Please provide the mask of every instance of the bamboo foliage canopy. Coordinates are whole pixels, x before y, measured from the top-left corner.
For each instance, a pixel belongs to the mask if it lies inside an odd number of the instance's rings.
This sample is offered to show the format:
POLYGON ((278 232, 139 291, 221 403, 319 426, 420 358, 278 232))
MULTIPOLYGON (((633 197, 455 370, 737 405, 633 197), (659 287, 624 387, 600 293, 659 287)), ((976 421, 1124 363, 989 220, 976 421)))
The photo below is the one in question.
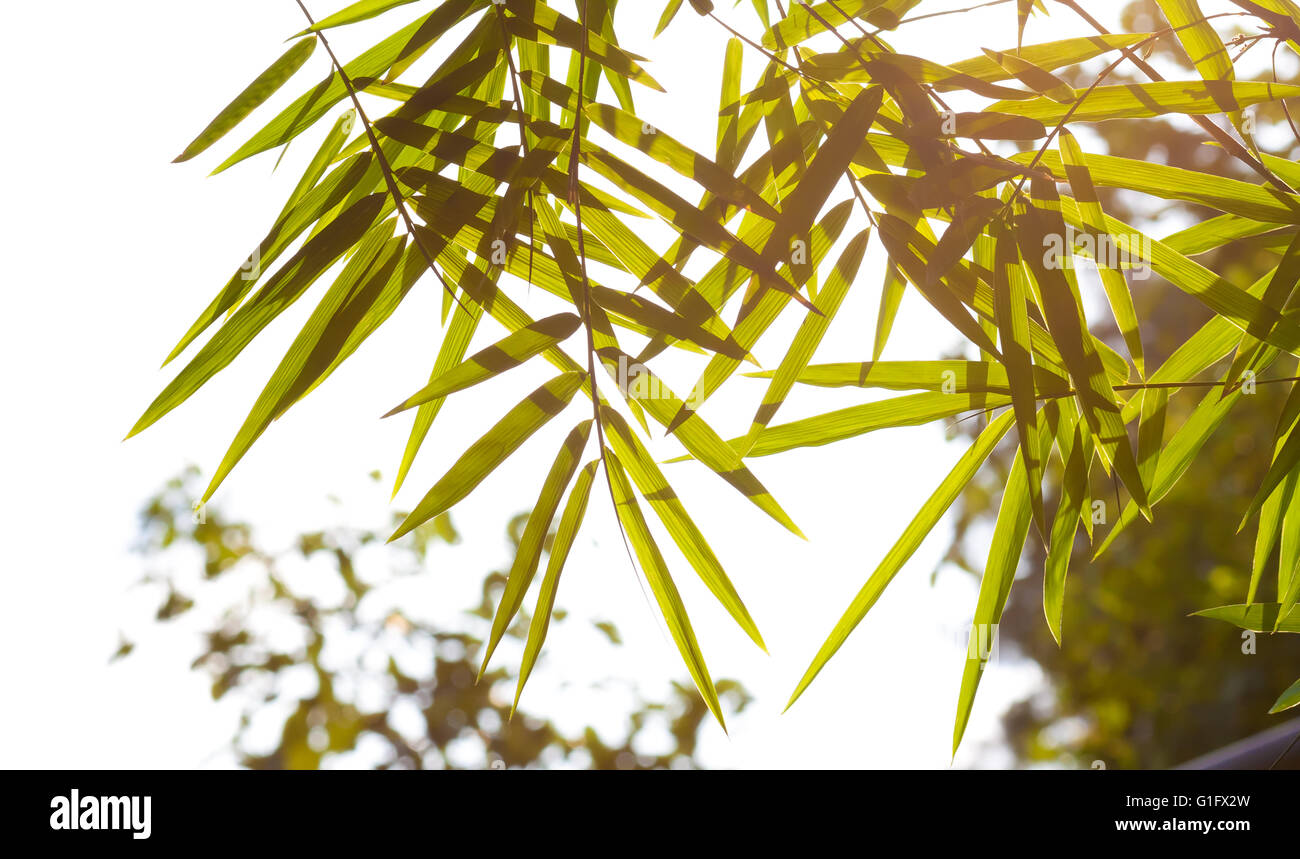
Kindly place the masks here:
MULTIPOLYGON (((1241 523, 1257 522, 1256 561, 1244 603, 1205 612, 1251 630, 1299 632, 1300 400, 1292 358, 1300 353, 1300 164, 1263 152, 1253 137, 1252 107, 1300 96, 1300 86, 1237 78, 1234 52, 1263 41, 1300 53, 1300 8, 1291 0, 1234 0, 1237 12, 1206 17, 1195 0, 1158 0, 1168 26, 1151 33, 1110 33, 1074 0, 1003 0, 1005 47, 946 63, 898 52, 888 42, 917 19, 970 13, 923 0, 753 1, 756 17, 689 0, 700 21, 686 23, 682 0, 669 0, 657 26, 708 26, 723 57, 715 149, 701 153, 637 115, 637 93, 660 89, 650 61, 621 47, 616 0, 360 0, 317 22, 300 1, 307 29, 176 158, 187 162, 223 139, 314 60, 329 71, 222 160, 215 173, 309 135, 323 140, 254 255, 207 304, 166 360, 186 360, 129 433, 141 432, 189 398, 317 282, 332 278, 238 431, 204 495, 211 496, 269 424, 317 387, 391 316, 417 285, 443 291, 437 356, 425 388, 394 392, 390 418, 412 422, 393 491, 401 487, 449 397, 527 364, 550 363, 556 375, 519 402, 502 402, 492 424, 425 494, 393 535, 395 540, 452 508, 553 420, 572 427, 553 456, 496 611, 483 669, 542 572, 518 686, 521 691, 542 648, 562 569, 591 501, 612 504, 624 540, 705 703, 723 721, 711 674, 659 542, 666 537, 755 645, 765 645, 745 602, 648 445, 664 433, 775 522, 802 537, 795 520, 763 484, 755 459, 889 429, 980 415, 982 429, 862 586, 793 691, 794 704, 1005 437, 1016 447, 976 605, 972 640, 999 622, 1031 531, 1046 547, 1044 618, 1058 640, 1068 564, 1085 537, 1097 554, 1140 518, 1149 519, 1206 441, 1257 383, 1291 386, 1273 438, 1274 459, 1241 523), (1174 114, 1251 170, 1252 182, 1085 151, 1071 128, 1115 118, 1142 121, 1174 114), (1158 367, 1147 364, 1130 286, 1136 276, 1152 272, 1200 301, 1215 315, 1158 367), (968 343, 971 360, 881 360, 901 298, 912 289, 968 343), (856 363, 814 364, 815 352, 848 293, 863 282, 883 284, 871 355, 856 363), (1158 239, 1104 212, 1101 187, 1194 205, 1199 223, 1158 239), (1277 266, 1254 284, 1235 284, 1196 262, 1196 255, 1252 235, 1271 238, 1277 266), (884 389, 898 394, 784 423, 778 414, 795 385, 884 389), (728 439, 697 411, 725 383, 753 391, 755 409, 728 439), (1093 257, 1119 337, 1106 343, 1086 314, 1073 258, 1093 257), (335 30, 379 16, 408 23, 349 61, 330 46, 335 30), (756 345, 782 315, 801 322, 776 368, 742 372, 756 345), (1166 81, 1143 57, 1160 40, 1181 46, 1198 77, 1166 81), (1124 505, 1105 531, 1095 527, 1090 476, 1113 479, 1124 505), (1032 17, 1072 15, 1078 36, 1026 45, 1032 17), (656 370, 667 356, 698 362, 695 386, 675 393, 656 370), (1104 65, 1086 88, 1072 87, 1063 70, 1094 60, 1104 65), (872 240, 886 253, 885 270, 869 276, 862 263, 872 240), (1277 601, 1258 602, 1257 589, 1275 562, 1277 601), (1165 407, 1177 395, 1199 400, 1179 423, 1165 407), (1224 42, 1224 18, 1261 32, 1224 42), (1141 74, 1143 83, 1107 82, 1121 64, 1141 74), (525 308, 541 300, 567 309, 535 319, 525 308), (1047 470, 1059 475, 1050 510, 1042 491, 1047 470), (470 355, 480 327, 496 342, 470 355), (554 532, 547 569, 539 570, 545 539, 554 532), (646 235, 672 236, 657 248, 646 235)), ((954 753, 964 731, 987 655, 972 646, 960 686, 954 753)), ((1276 710, 1300 703, 1300 683, 1279 698, 1276 710)))

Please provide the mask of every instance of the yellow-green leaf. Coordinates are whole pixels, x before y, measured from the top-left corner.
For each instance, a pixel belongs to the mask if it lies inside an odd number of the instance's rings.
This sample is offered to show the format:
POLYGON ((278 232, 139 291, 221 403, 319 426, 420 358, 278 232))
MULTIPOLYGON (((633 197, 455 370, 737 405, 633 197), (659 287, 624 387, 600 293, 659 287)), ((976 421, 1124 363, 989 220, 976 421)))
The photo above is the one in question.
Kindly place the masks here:
POLYGON ((579 372, 569 372, 556 377, 536 390, 511 410, 483 436, 470 447, 451 468, 429 491, 393 534, 389 541, 398 539, 426 521, 448 510, 466 496, 535 432, 562 411, 585 381, 585 375, 579 372))

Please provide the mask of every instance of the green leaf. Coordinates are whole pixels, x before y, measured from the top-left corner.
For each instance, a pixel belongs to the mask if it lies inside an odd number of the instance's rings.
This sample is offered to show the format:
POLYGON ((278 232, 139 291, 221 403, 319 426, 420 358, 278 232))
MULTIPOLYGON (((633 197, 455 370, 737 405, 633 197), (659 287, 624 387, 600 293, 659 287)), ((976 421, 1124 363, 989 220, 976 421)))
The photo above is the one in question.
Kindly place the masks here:
MULTIPOLYGON (((1183 424, 1164 445, 1155 472, 1149 497, 1153 505, 1168 493, 1190 466, 1203 445, 1222 423, 1242 395, 1240 388, 1224 397, 1219 390, 1211 389, 1183 424)), ((1138 515, 1136 508, 1130 501, 1101 544, 1094 553, 1094 558, 1102 554, 1138 515)), ((1271 356, 1265 356, 1263 363, 1273 360, 1271 356)))
MULTIPOLYGON (((415 1, 413 0, 360 0, 319 21, 313 26, 303 31, 298 35, 303 35, 345 25, 355 23, 375 17, 395 8, 415 1)), ((486 0, 482 3, 486 6, 486 0)))
MULTIPOLYGON (((461 364, 473 336, 482 317, 481 306, 472 304, 469 310, 455 313, 444 333, 430 377, 431 384, 461 364)), ((393 496, 400 490, 431 426, 441 409, 445 399, 434 399, 419 406, 394 482, 393 496)))
POLYGON ((637 322, 656 334, 694 343, 706 349, 740 360, 748 358, 748 352, 727 334, 721 337, 635 294, 622 292, 601 286, 592 286, 591 291, 592 300, 601 307, 637 322))
POLYGON ((463 390, 518 366, 568 338, 577 330, 582 321, 575 314, 562 313, 535 322, 508 335, 447 372, 441 374, 427 385, 383 417, 388 417, 463 390))
POLYGON ((1075 89, 1073 103, 1068 105, 1046 97, 1027 100, 1003 100, 990 105, 987 111, 1031 117, 1049 125, 1058 124, 1069 115, 1068 122, 1094 122, 1114 119, 1150 117, 1173 113, 1200 115, 1237 112, 1252 105, 1300 96, 1300 87, 1262 82, 1194 81, 1165 81, 1152 83, 1099 86, 1092 90, 1075 89))
POLYGON ((878 362, 889 337, 906 288, 906 281, 900 273, 896 264, 891 260, 886 263, 886 272, 881 294, 873 346, 873 362, 878 362))
POLYGON ((832 129, 795 187, 782 203, 780 217, 763 251, 763 258, 772 263, 791 259, 792 242, 799 240, 807 241, 808 234, 832 190, 842 179, 853 156, 874 120, 882 101, 884 90, 879 87, 870 87, 859 93, 845 111, 843 118, 832 129))
POLYGON ((1041 489, 1043 462, 1039 441, 1036 385, 1033 371, 1029 329, 1027 280, 1014 236, 1006 225, 999 223, 995 228, 996 249, 994 279, 995 316, 1015 414, 1021 457, 1027 472, 1027 483, 1035 524, 1044 540, 1049 540, 1041 489))
POLYGON ((965 453, 918 512, 855 597, 818 652, 789 699, 786 709, 794 704, 869 611, 899 571, 967 485, 1012 425, 1015 417, 1007 411, 990 423, 965 453))
POLYGON ((986 565, 981 581, 960 689, 953 738, 953 752, 955 756, 968 723, 978 686, 991 654, 989 647, 996 644, 997 629, 1013 583, 1031 520, 1030 489, 1023 457, 1018 453, 1005 486, 986 565))
POLYGON ((718 697, 683 602, 638 505, 620 462, 612 450, 605 453, 617 513, 675 643, 697 687, 710 710, 725 730, 725 722, 718 697))
MULTIPOLYGON (((976 393, 932 393, 928 392, 853 406, 767 428, 760 435, 748 454, 751 458, 771 455, 794 449, 824 445, 887 428, 920 425, 970 411, 985 410, 1009 405, 1012 399, 1007 395, 976 393)), ((737 438, 728 443, 740 447, 744 439, 737 438)))
MULTIPOLYGON (((213 172, 218 173, 252 156, 289 142, 313 124, 336 104, 348 97, 347 88, 335 70, 330 76, 293 102, 252 137, 213 172)), ((352 81, 364 81, 379 78, 401 55, 437 38, 474 4, 471 0, 449 0, 430 13, 380 42, 343 67, 352 81), (446 26, 430 27, 425 24, 436 23, 446 26)))
POLYGON ((674 425, 671 431, 693 457, 703 463, 758 507, 799 537, 804 536, 798 527, 738 455, 734 446, 727 443, 693 410, 683 411, 683 404, 667 385, 647 367, 638 363, 617 349, 602 348, 597 350, 601 362, 626 396, 642 405, 662 426, 669 427, 676 417, 684 413, 688 417, 674 425))
POLYGON ((384 221, 372 228, 361 241, 356 252, 303 327, 260 395, 211 480, 202 500, 209 501, 225 478, 263 432, 333 368, 349 337, 361 322, 364 314, 390 280, 399 262, 405 239, 392 236, 395 221, 384 221))
POLYGON ((428 492, 390 538, 389 542, 398 539, 423 523, 448 510, 467 495, 534 433, 565 408, 586 379, 583 373, 571 372, 558 376, 540 387, 507 413, 496 425, 470 447, 442 478, 428 492))
POLYGON ((1051 100, 1064 104, 1071 104, 1075 99, 1074 90, 1068 83, 1050 72, 1012 53, 1006 52, 998 52, 984 49, 985 54, 996 62, 1023 83, 1051 100))
POLYGON ((778 217, 778 212, 757 193, 715 162, 696 152, 662 131, 627 112, 611 106, 597 103, 586 106, 585 113, 596 125, 618 140, 637 149, 683 176, 694 181, 718 197, 774 220, 778 217))
POLYGON ((826 23, 835 26, 846 23, 849 17, 858 17, 885 4, 885 0, 838 0, 838 2, 820 2, 812 6, 811 12, 801 3, 792 4, 788 14, 775 26, 765 32, 762 38, 762 45, 769 50, 782 50, 796 45, 826 31, 826 23))
POLYGON ((1041 0, 1017 0, 1017 17, 1018 21, 1017 30, 1017 49, 1021 48, 1023 44, 1023 38, 1024 34, 1030 14, 1036 5, 1041 8, 1041 0))
POLYGON ((1017 235, 1023 256, 1039 287, 1038 294, 1047 324, 1075 386, 1076 394, 1090 430, 1104 456, 1110 461, 1145 517, 1150 519, 1151 513, 1147 493, 1139 474, 1136 460, 1114 391, 1087 326, 1078 289, 1061 259, 1050 261, 1044 250, 1053 246, 1053 237, 1059 241, 1067 234, 1054 184, 1035 178, 1032 185, 1037 204, 1028 206, 1019 217, 1017 235))
POLYGON ((1287 615, 1279 616, 1279 603, 1256 603, 1248 604, 1226 605, 1194 612, 1194 615, 1225 621, 1243 629, 1259 632, 1272 632, 1277 631, 1295 633, 1300 631, 1300 609, 1294 609, 1287 615))
POLYGON ((654 35, 656 37, 666 29, 678 12, 682 4, 683 0, 669 0, 665 7, 656 27, 654 35))
POLYGON ((682 553, 705 584, 751 639, 766 652, 766 646, 756 624, 720 562, 686 510, 684 505, 640 440, 620 414, 602 405, 601 412, 607 432, 607 440, 619 457, 638 489, 657 515, 682 553))
POLYGON ((163 362, 164 367, 178 356, 219 317, 237 305, 260 278, 261 271, 272 265, 294 240, 348 196, 364 178, 374 157, 369 153, 349 159, 321 181, 322 177, 345 143, 355 119, 355 110, 348 110, 337 120, 287 201, 272 228, 245 262, 199 316, 163 362))
POLYGON ((517 37, 544 44, 553 44, 586 53, 589 68, 595 62, 623 77, 663 93, 663 87, 636 62, 639 58, 609 43, 598 34, 577 21, 560 14, 545 4, 530 0, 506 0, 506 7, 513 14, 504 19, 509 30, 517 37))
MULTIPOLYGON (((1080 214, 1087 226, 1094 248, 1109 248, 1117 245, 1105 229, 1105 216, 1090 173, 1087 159, 1073 134, 1063 128, 1060 133, 1061 158, 1065 174, 1068 178, 1080 214)), ((1137 317, 1128 283, 1122 272, 1108 264, 1108 259, 1096 259, 1103 286, 1114 315, 1139 375, 1145 376, 1144 354, 1137 317)))
MULTIPOLYGON (((773 290, 760 290, 755 299, 752 289, 733 332, 736 340, 745 348, 752 349, 788 304, 790 296, 786 293, 773 290)), ((829 210, 811 232, 809 239, 809 269, 819 267, 847 223, 854 201, 846 200, 829 210)), ((678 416, 671 425, 673 429, 694 410, 700 408, 737 369, 740 362, 722 355, 715 355, 692 389, 689 408, 678 416)), ((699 281, 701 293, 719 305, 723 304, 736 288, 748 280, 748 275, 738 271, 735 265, 724 259, 699 281)), ((743 238, 761 241, 765 235, 771 235, 772 226, 768 223, 766 232, 760 227, 750 236, 742 226, 740 233, 743 238)), ((779 276, 799 279, 790 263, 779 269, 779 276)), ((765 224, 759 219, 755 218, 751 223, 765 224)))
POLYGON ((570 493, 549 553, 548 566, 540 590, 523 655, 512 712, 517 708, 520 697, 543 646, 549 627, 560 577, 585 514, 596 471, 600 464, 599 457, 585 465, 579 474, 570 493))
MULTIPOLYGON (((1251 576, 1248 588, 1247 603, 1254 603, 1264 570, 1277 545, 1282 530, 1283 518, 1291 508, 1300 473, 1294 470, 1271 492, 1261 508, 1253 555, 1251 576)), ((1282 571, 1279 565, 1279 577, 1282 571)))
POLYGON ((752 421, 750 429, 737 452, 744 457, 780 408, 793 386, 797 377, 811 359, 855 278, 865 253, 870 233, 865 229, 851 240, 839 258, 824 288, 818 293, 815 303, 818 313, 808 313, 775 374, 752 421))
POLYGON ((576 471, 590 434, 592 423, 590 419, 576 426, 565 440, 544 482, 537 501, 532 510, 518 545, 515 559, 510 570, 493 622, 479 674, 481 681, 493 653, 519 610, 538 567, 550 526, 564 493, 576 471))
POLYGON ((1294 707, 1300 703, 1300 681, 1299 679, 1281 694, 1270 709, 1268 714, 1275 714, 1294 707))
POLYGON ((184 162, 200 154, 225 135, 268 99, 302 67, 314 52, 316 42, 315 38, 298 41, 292 46, 220 112, 204 130, 193 140, 173 163, 184 162))
MULTIPOLYGON (((967 309, 953 288, 953 278, 963 270, 958 262, 938 283, 931 281, 927 260, 935 255, 935 246, 903 219, 890 214, 876 216, 881 238, 891 259, 928 302, 955 328, 968 339, 987 352, 997 354, 997 348, 967 309)), ((993 308, 990 294, 988 309, 991 315, 993 308)))
POLYGON ((142 431, 183 402, 214 375, 230 363, 259 332, 294 301, 341 256, 360 240, 391 202, 386 195, 376 194, 365 197, 339 216, 308 242, 243 306, 227 321, 146 410, 129 433, 128 438, 142 431))
POLYGON ((1086 453, 1083 434, 1086 430, 1080 423, 1075 422, 1073 441, 1066 456, 1060 496, 1052 527, 1051 538, 1044 568, 1044 613, 1049 628, 1057 644, 1061 644, 1064 597, 1069 564, 1072 556, 1077 527, 1084 513, 1084 502, 1087 496, 1087 470, 1086 453))
POLYGON ((1216 80, 1234 80, 1235 74, 1232 59, 1221 38, 1206 19, 1196 0, 1158 0, 1161 10, 1170 24, 1175 28, 1175 32, 1193 65, 1207 81, 1216 80))
MULTIPOLYGON (((1018 57, 1048 71, 1078 64, 1110 51, 1132 46, 1149 38, 1150 33, 1130 33, 1078 37, 1021 47, 1015 52, 1018 57)), ((948 68, 956 72, 990 82, 1012 78, 1013 74, 986 53, 970 59, 948 64, 948 68)))
MULTIPOLYGON (((1300 232, 1297 232, 1292 238, 1280 262, 1269 281, 1268 286, 1261 297, 1261 301, 1272 310, 1280 312, 1292 306, 1297 285, 1300 281, 1300 232)), ((1272 334, 1276 323, 1270 321, 1251 325, 1239 343, 1233 360, 1224 378, 1225 384, 1234 385, 1241 384, 1245 370, 1272 334)))
MULTIPOLYGON (((1163 164, 1105 155, 1089 154, 1086 161, 1090 178, 1097 186, 1121 188, 1166 199, 1181 200, 1207 206, 1255 220, 1274 223, 1300 223, 1300 198, 1246 182, 1163 164)), ((1039 161, 1039 166, 1049 171, 1060 181, 1072 181, 1079 175, 1064 167, 1057 152, 1046 152, 1039 161)), ((1123 232, 1113 228, 1121 223, 1107 216, 1105 224, 1116 238, 1136 234, 1131 228, 1123 232)), ((1033 153, 1022 153, 1012 157, 1013 161, 1027 164, 1033 157, 1033 153)), ((1086 221, 1084 229, 1100 231, 1100 226, 1086 221)))
POLYGON ((1148 496, 1153 491, 1155 475, 1164 441, 1169 388, 1158 387, 1147 389, 1142 392, 1142 409, 1138 435, 1138 468, 1143 484, 1147 488, 1148 496))

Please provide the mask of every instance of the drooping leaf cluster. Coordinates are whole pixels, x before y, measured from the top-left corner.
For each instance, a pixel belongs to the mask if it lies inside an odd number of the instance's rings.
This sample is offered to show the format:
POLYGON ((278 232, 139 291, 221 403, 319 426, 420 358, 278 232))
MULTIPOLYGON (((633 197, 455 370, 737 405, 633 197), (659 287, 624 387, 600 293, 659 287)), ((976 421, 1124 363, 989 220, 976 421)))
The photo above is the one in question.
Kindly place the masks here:
MULTIPOLYGON (((922 0, 754 3, 760 26, 747 35, 710 3, 689 3, 725 53, 714 151, 698 152, 637 114, 636 92, 661 89, 647 59, 620 47, 616 0, 581 0, 562 9, 534 0, 361 1, 311 26, 183 152, 190 159, 232 130, 302 67, 318 41, 331 63, 325 77, 244 141, 217 169, 284 146, 321 124, 330 130, 257 251, 258 268, 241 267, 194 322, 168 360, 193 353, 131 431, 138 433, 181 404, 328 273, 333 279, 241 426, 204 496, 210 497, 268 425, 314 389, 388 319, 421 280, 445 291, 439 352, 424 389, 395 393, 393 414, 415 412, 396 483, 400 488, 449 397, 531 362, 550 362, 557 375, 501 414, 425 494, 394 539, 450 510, 522 447, 552 460, 498 606, 481 673, 542 572, 520 685, 539 654, 568 551, 595 494, 614 506, 623 535, 703 699, 721 722, 717 692, 660 542, 666 536, 743 631, 762 648, 756 621, 647 443, 661 431, 786 530, 802 532, 754 471, 754 459, 878 431, 987 412, 989 422, 870 575, 796 687, 792 704, 831 658, 1005 436, 1017 443, 975 609, 972 641, 999 622, 1029 535, 1046 545, 1044 615, 1058 638, 1070 556, 1080 526, 1101 552, 1138 518, 1148 519, 1234 406, 1260 383, 1292 385, 1276 426, 1274 459, 1242 524, 1258 519, 1257 562, 1245 602, 1213 615, 1269 631, 1295 628, 1299 590, 1300 389, 1284 367, 1299 351, 1300 165, 1260 150, 1252 134, 1251 108, 1300 95, 1300 86, 1238 78, 1232 50, 1194 0, 1159 0, 1169 25, 1151 33, 1109 33, 1078 2, 1017 0, 1003 48, 943 62, 894 50, 888 40, 930 12, 922 0), (1255 182, 1087 151, 1070 126, 1178 115, 1250 168, 1255 182), (1158 367, 1147 365, 1131 282, 1153 273, 1212 310, 1215 316, 1158 367), (747 425, 730 438, 701 417, 700 406, 733 378, 780 316, 802 318, 777 367, 747 375, 761 380, 747 425), (881 360, 902 297, 912 290, 969 344, 969 360, 881 360), (872 354, 858 363, 814 364, 817 349, 851 287, 883 282, 872 354), (1097 191, 1112 187, 1219 213, 1160 239, 1108 215, 1097 191), (1253 284, 1237 284, 1198 263, 1196 256, 1243 236, 1267 236, 1278 256, 1274 270, 1253 284), (899 395, 783 423, 777 418, 794 384, 898 390, 899 395), (418 11, 413 21, 346 63, 334 54, 328 34, 357 21, 418 11), (1095 264, 1123 350, 1097 336, 1080 287, 1077 260, 1095 264), (1172 43, 1189 55, 1199 78, 1167 81, 1142 57, 1152 45, 1172 43), (674 393, 654 368, 668 350, 699 358, 699 376, 690 392, 674 393), (1092 476, 1105 473, 1127 500, 1107 531, 1094 530, 1092 476), (1080 36, 1028 45, 1033 12, 1074 16, 1080 36), (1257 586, 1279 543, 1278 603, 1256 603, 1257 586), (558 451, 538 451, 529 439, 554 420, 572 427, 558 451), (1092 61, 1102 64, 1089 87, 1071 87, 1061 70, 1092 61), (1043 501, 1044 472, 1060 468, 1065 489, 1053 511, 1043 501), (873 239, 887 254, 886 270, 868 278, 862 264, 873 239), (501 328, 490 347, 468 354, 486 316, 501 328), (528 309, 538 291, 567 308, 535 319, 528 309), (1184 421, 1166 419, 1171 397, 1199 398, 1184 421), (1139 70, 1145 83, 1107 83, 1120 64, 1139 70), (651 221, 673 240, 656 248, 644 236, 651 221), (542 540, 554 526, 558 541, 541 571, 542 540), (1230 354, 1229 372, 1210 378, 1207 371, 1230 354)), ((1290 0, 1235 1, 1271 42, 1300 49, 1300 8, 1290 0)), ((987 659, 972 646, 960 688, 954 750, 963 733, 987 659)), ((683 25, 677 0, 666 5, 658 29, 683 25)))

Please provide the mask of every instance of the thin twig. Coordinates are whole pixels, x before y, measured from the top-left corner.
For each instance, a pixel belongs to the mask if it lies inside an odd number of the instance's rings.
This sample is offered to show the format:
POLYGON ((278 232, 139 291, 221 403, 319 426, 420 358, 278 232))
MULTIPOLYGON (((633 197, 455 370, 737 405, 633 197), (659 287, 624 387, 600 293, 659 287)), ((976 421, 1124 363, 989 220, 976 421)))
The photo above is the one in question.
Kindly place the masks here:
MULTIPOLYGON (((511 51, 511 37, 505 23, 505 13, 502 6, 495 7, 503 38, 503 50, 507 59, 515 102, 518 115, 520 146, 523 157, 527 159, 529 152, 527 137, 527 119, 522 101, 517 71, 511 51)), ((534 259, 534 238, 535 202, 533 189, 531 184, 527 192, 529 225, 528 239, 529 249, 527 284, 531 290, 534 259)))
MULTIPOLYGON (((1289 126, 1298 143, 1300 143, 1300 131, 1297 127, 1284 98, 1280 102, 1289 126)), ((1276 40, 1271 58, 1273 81, 1279 84, 1276 61, 1277 53, 1283 43, 1282 40, 1276 40)))
MULTIPOLYGON (((597 383, 591 290, 588 276, 583 227, 579 172, 581 157, 581 134, 586 60, 588 48, 588 0, 582 0, 580 23, 582 30, 574 121, 573 139, 570 156, 569 202, 573 205, 576 222, 578 251, 583 289, 583 306, 581 310, 587 342, 588 373, 599 453, 617 523, 629 561, 632 565, 634 572, 638 571, 627 536, 618 512, 618 501, 607 456, 600 395, 597 383)), ((638 573, 637 580, 648 603, 649 597, 638 573)))
MULTIPOLYGON (((1012 0, 992 0, 965 8, 948 10, 924 14, 899 20, 897 26, 922 20, 954 14, 960 14, 1010 2, 1012 0)), ((886 28, 878 28, 873 35, 877 35, 882 32, 886 28)))
POLYGON ((1268 769, 1273 771, 1282 762, 1297 744, 1300 740, 1300 732, 1298 732, 1296 736, 1287 747, 1270 765, 1268 769))

